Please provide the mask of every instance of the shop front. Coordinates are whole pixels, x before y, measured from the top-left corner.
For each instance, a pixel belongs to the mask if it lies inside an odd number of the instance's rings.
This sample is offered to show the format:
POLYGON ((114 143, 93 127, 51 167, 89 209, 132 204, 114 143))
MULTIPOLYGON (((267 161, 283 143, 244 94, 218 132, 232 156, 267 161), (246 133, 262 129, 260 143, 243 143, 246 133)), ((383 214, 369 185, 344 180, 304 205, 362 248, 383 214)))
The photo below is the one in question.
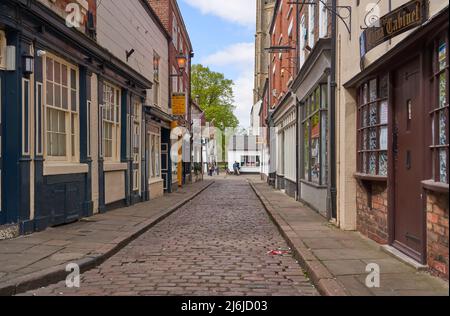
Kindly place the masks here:
POLYGON ((160 197, 165 193, 171 193, 174 191, 173 178, 173 166, 170 154, 171 139, 170 141, 171 123, 174 118, 158 107, 146 107, 145 159, 147 191, 150 200, 160 197))
POLYGON ((357 172, 354 176, 358 179, 357 198, 357 225, 359 231, 380 243, 388 245, 388 250, 405 254, 421 264, 427 264, 435 272, 448 278, 448 157, 449 153, 448 114, 448 64, 448 8, 432 17, 429 22, 411 33, 387 54, 382 56, 345 85, 345 89, 357 91, 357 172))
POLYGON ((295 95, 289 92, 286 95, 280 103, 273 115, 273 120, 275 125, 276 147, 276 152, 277 156, 276 161, 276 188, 283 191, 289 196, 295 198, 297 197, 297 165, 296 144, 297 136, 296 131, 297 125, 296 118, 297 120, 296 99, 295 95))
POLYGON ((298 100, 298 131, 299 139, 298 143, 299 157, 299 173, 298 178, 299 196, 299 200, 307 204, 322 215, 326 217, 330 216, 329 207, 330 194, 329 185, 329 126, 328 113, 330 101, 329 101, 330 73, 331 58, 330 43, 330 39, 319 39, 314 48, 299 73, 292 86, 298 100))

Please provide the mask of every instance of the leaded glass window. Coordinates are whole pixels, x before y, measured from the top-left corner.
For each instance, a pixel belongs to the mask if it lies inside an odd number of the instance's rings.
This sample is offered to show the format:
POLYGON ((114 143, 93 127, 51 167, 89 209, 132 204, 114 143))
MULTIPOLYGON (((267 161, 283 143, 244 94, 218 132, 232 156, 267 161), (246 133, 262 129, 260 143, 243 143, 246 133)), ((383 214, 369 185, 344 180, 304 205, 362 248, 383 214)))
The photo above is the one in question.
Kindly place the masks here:
POLYGON ((432 108, 430 113, 432 121, 432 143, 431 147, 433 159, 433 179, 437 182, 448 183, 449 177, 448 165, 449 149, 448 123, 449 115, 449 106, 448 97, 449 83, 448 85, 449 75, 448 36, 446 35, 436 40, 433 47, 433 68, 433 75, 431 79, 434 93, 432 108))
POLYGON ((359 90, 358 125, 358 171, 363 174, 382 176, 387 176, 388 170, 388 123, 389 119, 388 114, 388 105, 389 77, 386 75, 371 79, 362 85, 359 90))

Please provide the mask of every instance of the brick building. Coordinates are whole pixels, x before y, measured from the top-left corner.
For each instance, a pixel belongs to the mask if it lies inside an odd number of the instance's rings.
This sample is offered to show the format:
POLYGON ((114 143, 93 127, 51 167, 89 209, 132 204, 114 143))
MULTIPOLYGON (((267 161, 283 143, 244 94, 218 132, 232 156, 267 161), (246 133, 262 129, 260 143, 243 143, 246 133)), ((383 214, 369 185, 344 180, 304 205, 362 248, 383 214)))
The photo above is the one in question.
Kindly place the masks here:
MULTIPOLYGON (((173 119, 170 99, 172 78, 188 98, 189 67, 180 77, 170 75, 175 53, 168 53, 174 44, 171 35, 146 0, 115 1, 78 0, 74 1, 0 1, 0 118, 0 236, 8 238, 43 230, 48 227, 72 222, 84 217, 159 197, 166 191, 171 192, 170 132, 173 119)), ((191 57, 191 47, 181 40, 176 47, 186 55, 191 57)), ((187 121, 188 115, 180 121, 187 121)))
POLYGON ((398 1, 390 6, 388 2, 382 2, 373 9, 369 9, 370 1, 360 1, 359 5, 349 1, 341 2, 352 6, 351 32, 342 22, 337 24, 338 51, 335 59, 340 61, 337 65, 338 106, 337 127, 338 211, 337 223, 344 229, 355 229, 384 246, 385 250, 401 258, 406 256, 417 267, 427 267, 434 273, 447 279, 449 274, 448 215, 448 139, 448 64, 448 1, 398 1), (369 24, 373 15, 384 21, 395 23, 399 26, 395 36, 383 36, 374 43, 372 35, 378 26, 369 24), (396 20, 399 16, 405 16, 404 21, 396 20))
POLYGON ((270 27, 271 49, 269 73, 269 103, 271 112, 270 121, 270 126, 275 129, 271 131, 272 135, 272 141, 276 140, 274 144, 270 143, 270 148, 276 154, 270 160, 271 175, 277 188, 286 191, 287 194, 294 197, 296 196, 296 156, 295 152, 296 142, 296 100, 290 89, 290 87, 295 77, 299 63, 297 61, 298 55, 298 29, 297 25, 298 17, 298 4, 291 4, 285 0, 280 0, 275 3, 274 12, 270 27))
MULTIPOLYGON (((177 95, 184 95, 186 107, 183 115, 176 115, 178 119, 176 125, 184 127, 191 133, 191 99, 191 60, 194 56, 193 50, 189 35, 180 10, 176 0, 147 0, 154 10, 172 39, 169 45, 169 70, 171 79, 169 84, 170 90, 170 96, 177 95), (177 58, 183 55, 186 59, 186 68, 181 72, 177 58)), ((180 162, 173 161, 172 186, 176 188, 175 181, 180 185, 191 181, 192 164, 190 163, 191 151, 191 143, 183 143, 180 153, 180 162)))

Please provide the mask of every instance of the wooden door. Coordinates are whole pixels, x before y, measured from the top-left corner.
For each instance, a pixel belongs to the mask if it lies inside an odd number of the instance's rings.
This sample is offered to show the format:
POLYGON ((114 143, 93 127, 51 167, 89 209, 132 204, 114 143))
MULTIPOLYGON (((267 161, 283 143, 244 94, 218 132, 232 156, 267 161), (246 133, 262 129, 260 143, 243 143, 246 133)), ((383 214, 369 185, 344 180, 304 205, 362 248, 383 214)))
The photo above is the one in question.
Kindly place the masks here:
POLYGON ((394 231, 394 247, 405 253, 419 262, 423 262, 424 236, 424 206, 421 181, 423 180, 424 170, 423 166, 424 156, 423 131, 424 106, 421 102, 420 95, 420 86, 421 76, 419 59, 415 59, 397 70, 395 74, 394 109, 395 122, 394 129, 394 163, 395 179, 394 231))

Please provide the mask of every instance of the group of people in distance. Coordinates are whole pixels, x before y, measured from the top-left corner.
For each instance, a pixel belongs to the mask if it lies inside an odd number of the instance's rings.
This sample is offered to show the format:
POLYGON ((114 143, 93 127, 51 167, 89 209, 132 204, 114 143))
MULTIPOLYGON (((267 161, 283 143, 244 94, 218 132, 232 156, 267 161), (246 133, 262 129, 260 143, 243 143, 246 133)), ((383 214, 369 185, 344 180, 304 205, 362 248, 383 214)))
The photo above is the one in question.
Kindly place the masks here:
MULTIPOLYGON (((220 169, 217 163, 212 164, 212 163, 208 165, 208 175, 211 176, 216 175, 220 175, 220 169)), ((241 174, 240 171, 241 168, 239 163, 237 162, 236 161, 233 165, 233 171, 230 171, 228 167, 225 169, 227 175, 239 175, 241 174)))

